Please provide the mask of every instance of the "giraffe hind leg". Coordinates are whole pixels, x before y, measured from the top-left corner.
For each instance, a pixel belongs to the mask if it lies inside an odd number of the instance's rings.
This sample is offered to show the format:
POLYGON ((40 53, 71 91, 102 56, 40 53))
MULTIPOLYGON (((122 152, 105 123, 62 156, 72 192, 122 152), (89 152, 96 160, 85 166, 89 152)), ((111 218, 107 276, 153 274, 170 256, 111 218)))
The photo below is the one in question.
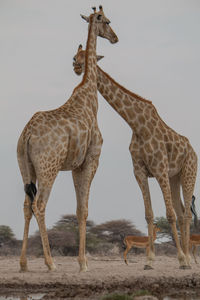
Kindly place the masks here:
POLYGON ((30 174, 32 179, 30 184, 25 184, 24 189, 26 194, 24 204, 24 221, 25 219, 24 230, 23 241, 22 246, 20 260, 20 271, 23 272, 28 271, 27 264, 26 252, 27 250, 28 238, 30 222, 33 214, 32 204, 36 195, 37 191, 36 185, 35 184, 36 180, 36 176, 34 168, 33 169, 33 165, 30 170, 30 174))
POLYGON ((197 157, 194 151, 191 148, 190 153, 182 169, 181 178, 181 182, 183 194, 185 209, 185 216, 184 214, 185 222, 185 242, 186 258, 188 266, 190 267, 189 243, 190 237, 190 225, 192 218, 191 207, 192 197, 193 195, 196 178, 197 172, 197 157))

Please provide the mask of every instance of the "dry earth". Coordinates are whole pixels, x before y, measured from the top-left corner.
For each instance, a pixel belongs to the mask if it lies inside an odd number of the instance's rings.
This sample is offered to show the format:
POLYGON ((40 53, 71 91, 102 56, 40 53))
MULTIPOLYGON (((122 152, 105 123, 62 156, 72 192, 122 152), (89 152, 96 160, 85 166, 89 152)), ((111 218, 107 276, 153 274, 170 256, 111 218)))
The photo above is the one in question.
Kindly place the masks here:
MULTIPOLYGON (((138 290, 144 289, 150 291, 152 295, 156 296, 160 299, 163 299, 163 295, 169 295, 173 294, 184 295, 189 291, 200 295, 200 265, 196 265, 192 260, 192 268, 188 270, 180 270, 176 257, 157 256, 155 261, 153 270, 144 270, 145 259, 144 255, 129 256, 129 266, 125 265, 121 257, 99 257, 89 256, 88 261, 89 271, 84 273, 79 273, 79 266, 75 257, 53 257, 58 270, 49 273, 42 258, 29 257, 28 261, 29 273, 19 273, 19 257, 0 257, 0 295, 40 293, 46 294, 42 299, 69 299, 73 298, 78 299, 100 299, 100 295, 116 292, 132 293, 138 290)), ((184 297, 179 299, 189 299, 184 297)))

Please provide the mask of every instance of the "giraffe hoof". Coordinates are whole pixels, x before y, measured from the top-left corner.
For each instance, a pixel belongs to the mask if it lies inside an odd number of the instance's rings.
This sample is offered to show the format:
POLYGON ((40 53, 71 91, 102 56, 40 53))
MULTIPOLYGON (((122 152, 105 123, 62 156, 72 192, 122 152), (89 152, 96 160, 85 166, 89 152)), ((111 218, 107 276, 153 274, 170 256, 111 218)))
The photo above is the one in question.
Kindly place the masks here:
POLYGON ((79 272, 86 272, 88 269, 88 264, 86 256, 84 259, 82 259, 78 258, 78 261, 80 268, 79 272))
POLYGON ((48 265, 48 268, 50 272, 57 270, 56 269, 56 267, 54 263, 52 265, 48 265))
POLYGON ((185 265, 183 265, 179 267, 179 269, 186 270, 187 269, 191 269, 191 266, 185 265))
POLYGON ((28 266, 22 266, 24 267, 21 266, 19 271, 20 273, 27 272, 29 271, 27 267, 28 266))
POLYGON ((152 270, 154 268, 149 265, 144 265, 144 270, 152 270))
POLYGON ((79 270, 80 274, 82 272, 87 272, 88 269, 87 266, 83 266, 81 267, 80 268, 80 272, 79 270))

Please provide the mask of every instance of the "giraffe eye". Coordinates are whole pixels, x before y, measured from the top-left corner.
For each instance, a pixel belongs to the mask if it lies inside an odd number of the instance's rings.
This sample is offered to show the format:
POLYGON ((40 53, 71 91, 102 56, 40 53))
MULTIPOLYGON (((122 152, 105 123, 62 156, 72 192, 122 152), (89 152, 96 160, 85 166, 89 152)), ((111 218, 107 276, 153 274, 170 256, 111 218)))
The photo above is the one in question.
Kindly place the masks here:
POLYGON ((73 57, 73 60, 76 61, 76 57, 73 57))

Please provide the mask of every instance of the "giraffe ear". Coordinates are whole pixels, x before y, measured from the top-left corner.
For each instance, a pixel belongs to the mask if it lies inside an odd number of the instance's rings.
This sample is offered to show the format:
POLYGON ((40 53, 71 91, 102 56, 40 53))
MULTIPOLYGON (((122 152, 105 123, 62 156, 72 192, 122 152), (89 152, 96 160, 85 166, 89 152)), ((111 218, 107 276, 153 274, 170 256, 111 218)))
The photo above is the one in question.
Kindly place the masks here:
POLYGON ((80 44, 78 48, 78 51, 81 51, 82 49, 82 44, 80 44))
POLYGON ((81 16, 85 21, 89 23, 89 17, 82 15, 81 16))
POLYGON ((97 61, 101 60, 101 59, 105 57, 103 56, 97 55, 97 61))

